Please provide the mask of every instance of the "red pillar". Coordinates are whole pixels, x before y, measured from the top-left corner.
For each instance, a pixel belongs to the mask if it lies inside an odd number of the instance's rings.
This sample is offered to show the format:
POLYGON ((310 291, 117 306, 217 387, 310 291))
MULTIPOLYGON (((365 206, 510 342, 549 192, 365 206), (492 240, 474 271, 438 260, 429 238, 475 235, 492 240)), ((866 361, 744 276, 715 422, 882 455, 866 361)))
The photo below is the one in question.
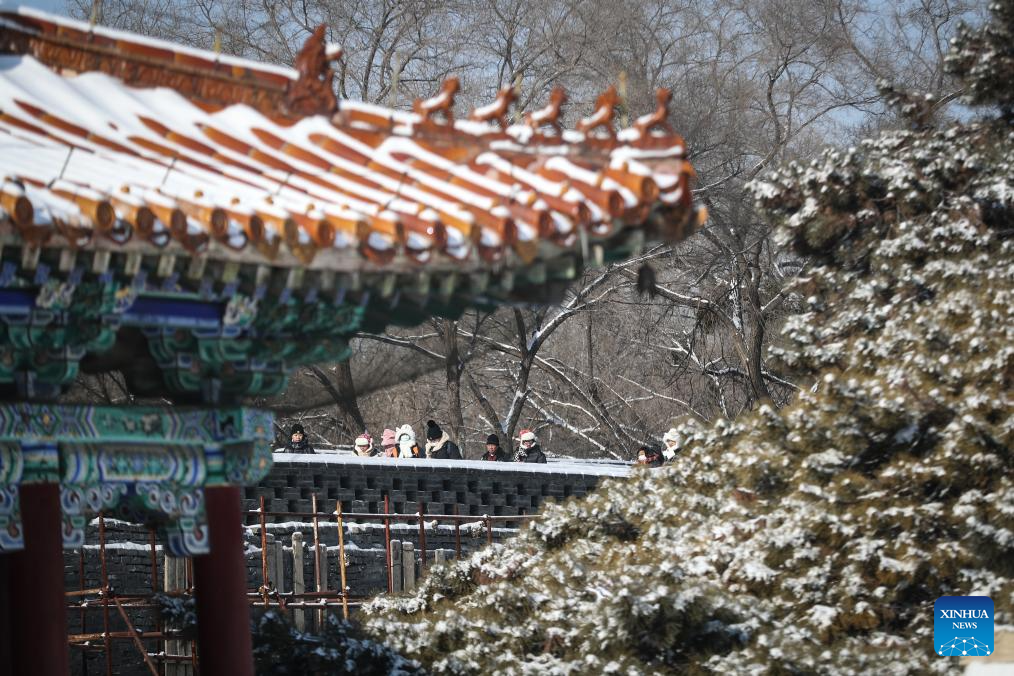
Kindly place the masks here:
POLYGON ((14 674, 29 676, 66 676, 69 672, 69 655, 64 587, 64 562, 62 544, 62 525, 59 484, 53 483, 22 484, 19 488, 21 516, 25 543, 25 550, 10 554, 8 567, 10 646, 14 674))
POLYGON ((13 667, 11 659, 11 624, 9 619, 10 599, 9 575, 8 574, 10 556, 0 553, 0 674, 13 673, 13 667))
POLYGON ((240 487, 207 487, 204 492, 209 529, 210 554, 194 557, 195 592, 197 601, 199 662, 201 674, 228 674, 232 676, 254 676, 250 616, 246 585, 247 576, 244 553, 240 487))

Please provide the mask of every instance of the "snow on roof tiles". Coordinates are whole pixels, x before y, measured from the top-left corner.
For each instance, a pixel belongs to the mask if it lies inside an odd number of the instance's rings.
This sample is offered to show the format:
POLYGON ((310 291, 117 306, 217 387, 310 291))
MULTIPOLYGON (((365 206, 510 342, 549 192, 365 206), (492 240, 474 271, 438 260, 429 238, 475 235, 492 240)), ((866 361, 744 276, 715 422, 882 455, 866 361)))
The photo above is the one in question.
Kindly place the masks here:
POLYGON ((553 103, 524 124, 502 128, 512 97, 501 91, 496 102, 474 111, 470 120, 454 120, 453 103, 458 82, 448 80, 436 96, 416 103, 411 113, 358 102, 336 101, 330 89, 329 51, 319 29, 297 58, 297 69, 279 68, 90 25, 20 8, 0 16, 0 221, 34 245, 63 240, 75 248, 99 240, 140 251, 176 248, 249 262, 318 267, 455 264, 474 255, 486 263, 514 253, 524 262, 575 247, 580 232, 595 240, 628 228, 645 229, 650 239, 679 239, 691 233, 700 218, 691 205, 689 188, 693 175, 679 135, 653 130, 644 120, 665 118, 665 104, 633 128, 612 133, 614 95, 600 97, 599 108, 581 124, 587 133, 561 131, 556 121, 565 95, 554 90, 553 103), (352 256, 320 255, 346 249, 352 256))

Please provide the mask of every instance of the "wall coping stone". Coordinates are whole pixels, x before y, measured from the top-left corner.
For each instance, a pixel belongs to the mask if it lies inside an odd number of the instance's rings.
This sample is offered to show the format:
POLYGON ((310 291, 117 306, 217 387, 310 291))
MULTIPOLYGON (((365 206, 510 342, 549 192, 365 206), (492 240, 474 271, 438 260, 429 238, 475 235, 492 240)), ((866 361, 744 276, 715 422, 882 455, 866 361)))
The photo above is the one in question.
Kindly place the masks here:
POLYGON ((287 466, 337 465, 367 468, 383 467, 412 469, 418 471, 435 472, 440 469, 452 469, 478 473, 499 472, 561 475, 566 476, 626 477, 631 474, 632 464, 588 461, 573 459, 551 459, 547 464, 493 462, 477 460, 444 460, 421 458, 363 457, 341 453, 300 454, 275 452, 274 465, 287 466))

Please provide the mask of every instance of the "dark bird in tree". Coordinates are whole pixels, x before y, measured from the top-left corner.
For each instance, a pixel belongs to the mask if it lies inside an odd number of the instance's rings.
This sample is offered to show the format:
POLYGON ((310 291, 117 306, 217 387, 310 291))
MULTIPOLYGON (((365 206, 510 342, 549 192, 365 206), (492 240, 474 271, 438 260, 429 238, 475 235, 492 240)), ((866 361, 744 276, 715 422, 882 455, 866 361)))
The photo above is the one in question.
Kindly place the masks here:
POLYGON ((639 295, 643 295, 647 294, 649 298, 654 298, 657 293, 656 278, 656 272, 650 264, 644 264, 638 269, 636 287, 639 295))

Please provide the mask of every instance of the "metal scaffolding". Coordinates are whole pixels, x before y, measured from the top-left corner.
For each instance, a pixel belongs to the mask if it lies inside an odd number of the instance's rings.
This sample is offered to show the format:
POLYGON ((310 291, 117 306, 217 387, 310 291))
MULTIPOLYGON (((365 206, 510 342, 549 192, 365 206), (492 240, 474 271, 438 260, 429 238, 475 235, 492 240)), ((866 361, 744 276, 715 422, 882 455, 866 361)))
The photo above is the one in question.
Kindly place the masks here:
MULTIPOLYGON (((276 609, 284 615, 297 611, 316 611, 318 629, 323 625, 326 613, 340 609, 344 619, 367 600, 350 596, 347 578, 347 547, 345 531, 349 523, 378 522, 383 523, 387 593, 398 590, 394 570, 401 567, 392 548, 391 524, 396 523, 418 523, 416 546, 419 557, 419 574, 425 574, 427 562, 426 522, 449 522, 454 528, 454 559, 462 555, 462 527, 469 523, 482 524, 487 545, 492 543, 494 523, 521 524, 539 516, 523 514, 510 516, 426 514, 425 503, 419 503, 419 510, 413 514, 391 514, 389 497, 384 495, 384 513, 344 512, 341 501, 335 501, 335 511, 319 511, 317 495, 312 494, 310 512, 267 511, 262 496, 259 509, 245 512, 243 520, 252 520, 259 528, 262 584, 256 589, 248 589, 247 596, 252 606, 276 609), (313 590, 281 591, 278 580, 272 579, 269 561, 268 519, 278 517, 295 518, 313 529, 313 590), (340 589, 327 590, 320 525, 322 521, 334 522, 337 528, 340 589)), ((152 676, 190 676, 201 673, 196 635, 183 629, 163 626, 156 595, 189 599, 194 598, 193 559, 165 557, 164 575, 160 585, 158 549, 154 527, 149 529, 148 546, 151 561, 150 592, 130 594, 121 593, 110 583, 107 559, 107 537, 105 515, 100 513, 98 519, 99 587, 87 587, 84 548, 79 551, 78 567, 79 589, 65 592, 68 612, 79 614, 80 632, 68 634, 69 644, 81 661, 81 674, 89 675, 87 656, 98 653, 103 655, 106 676, 113 676, 113 642, 131 641, 152 676), (153 631, 141 630, 131 612, 152 611, 155 616, 153 631), (110 631, 114 612, 120 617, 127 630, 110 631)))

